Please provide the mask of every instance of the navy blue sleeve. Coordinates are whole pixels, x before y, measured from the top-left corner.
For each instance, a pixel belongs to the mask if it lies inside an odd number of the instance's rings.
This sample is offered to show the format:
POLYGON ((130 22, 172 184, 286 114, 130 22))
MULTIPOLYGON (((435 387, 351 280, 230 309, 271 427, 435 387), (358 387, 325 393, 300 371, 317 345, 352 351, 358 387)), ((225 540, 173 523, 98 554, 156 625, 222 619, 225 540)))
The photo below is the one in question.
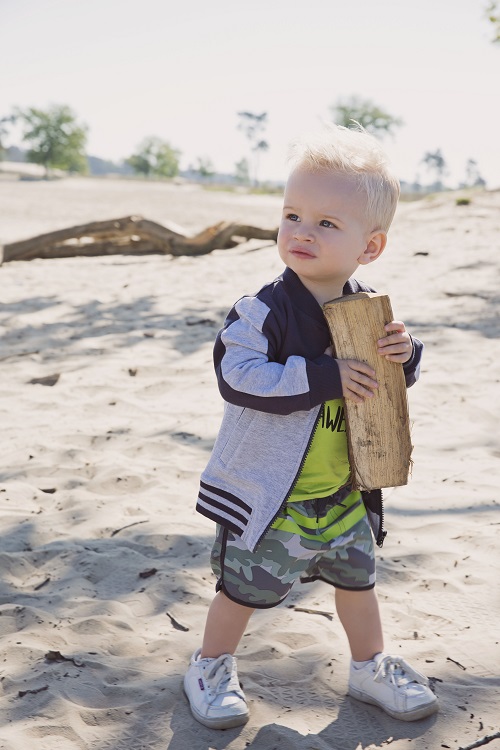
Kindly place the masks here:
POLYGON ((411 357, 407 362, 403 364, 403 369, 407 388, 410 387, 418 380, 420 373, 420 368, 422 355, 424 347, 423 343, 418 339, 410 335, 413 345, 413 349, 411 357))
POLYGON ((338 365, 332 357, 322 354, 314 360, 296 355, 289 356, 281 363, 277 351, 279 346, 278 325, 270 308, 257 297, 244 297, 235 305, 217 338, 214 350, 214 363, 220 392, 224 400, 236 405, 274 414, 288 414, 298 411, 307 411, 326 400, 341 397, 342 390, 338 365))

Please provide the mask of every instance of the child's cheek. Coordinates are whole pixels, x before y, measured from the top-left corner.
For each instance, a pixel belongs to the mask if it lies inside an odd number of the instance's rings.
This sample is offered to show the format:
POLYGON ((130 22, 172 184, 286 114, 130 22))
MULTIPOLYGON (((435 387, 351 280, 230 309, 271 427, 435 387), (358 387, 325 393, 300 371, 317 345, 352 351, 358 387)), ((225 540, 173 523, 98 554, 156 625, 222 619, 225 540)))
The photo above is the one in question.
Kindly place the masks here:
POLYGON ((278 232, 277 241, 278 248, 281 252, 281 249, 288 243, 289 237, 290 232, 286 226, 280 225, 278 232))

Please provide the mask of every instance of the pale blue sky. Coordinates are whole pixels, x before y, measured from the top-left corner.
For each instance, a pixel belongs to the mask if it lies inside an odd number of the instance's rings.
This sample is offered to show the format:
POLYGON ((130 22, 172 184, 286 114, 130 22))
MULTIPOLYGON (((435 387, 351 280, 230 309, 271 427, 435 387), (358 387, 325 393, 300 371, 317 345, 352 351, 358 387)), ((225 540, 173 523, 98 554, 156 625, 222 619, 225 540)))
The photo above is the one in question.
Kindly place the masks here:
POLYGON ((145 135, 158 135, 183 151, 183 168, 200 156, 209 156, 219 171, 233 171, 235 162, 246 155, 247 143, 237 128, 237 111, 268 112, 270 149, 261 159, 261 177, 281 179, 285 173, 286 144, 298 133, 315 126, 338 98, 356 94, 373 100, 406 122, 394 139, 385 143, 402 180, 426 175, 418 164, 425 151, 441 148, 450 168, 450 184, 463 178, 466 159, 475 158, 490 188, 500 186, 499 114, 500 45, 490 44, 491 31, 484 17, 485 0, 279 0, 63 0, 0 0, 0 116, 15 106, 46 106, 52 103, 68 103, 89 128, 88 152, 117 160, 129 155, 145 135))

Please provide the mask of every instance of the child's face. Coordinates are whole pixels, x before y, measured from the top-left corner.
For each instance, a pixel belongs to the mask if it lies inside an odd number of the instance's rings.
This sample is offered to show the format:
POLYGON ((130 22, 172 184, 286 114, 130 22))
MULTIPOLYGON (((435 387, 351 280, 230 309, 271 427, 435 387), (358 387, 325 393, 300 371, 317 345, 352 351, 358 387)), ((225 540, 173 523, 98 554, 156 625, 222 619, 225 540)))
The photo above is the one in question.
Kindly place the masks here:
POLYGON ((385 244, 385 233, 370 231, 366 218, 366 199, 364 193, 358 190, 353 180, 345 175, 331 172, 312 172, 299 168, 291 173, 285 189, 283 214, 278 235, 278 247, 280 256, 286 265, 296 272, 304 284, 313 294, 321 304, 336 296, 341 296, 343 286, 359 265, 371 262, 381 253, 385 244))

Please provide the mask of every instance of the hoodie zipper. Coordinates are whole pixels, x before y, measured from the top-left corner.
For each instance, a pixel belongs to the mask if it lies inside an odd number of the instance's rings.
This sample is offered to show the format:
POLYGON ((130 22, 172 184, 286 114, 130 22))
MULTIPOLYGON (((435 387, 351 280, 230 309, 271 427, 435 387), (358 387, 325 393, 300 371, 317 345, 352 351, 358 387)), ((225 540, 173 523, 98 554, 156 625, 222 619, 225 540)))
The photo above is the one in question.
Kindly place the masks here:
POLYGON ((383 492, 381 488, 380 493, 380 527, 379 532, 377 536, 376 542, 377 546, 382 547, 384 542, 385 537, 387 533, 384 528, 385 522, 384 515, 383 492))
POLYGON ((294 479, 286 495, 282 504, 258 540, 256 546, 258 546, 273 524, 281 511, 284 509, 297 483, 308 455, 321 418, 323 417, 324 411, 324 404, 322 404, 317 416, 310 435, 308 443, 305 450, 300 464, 294 479))

